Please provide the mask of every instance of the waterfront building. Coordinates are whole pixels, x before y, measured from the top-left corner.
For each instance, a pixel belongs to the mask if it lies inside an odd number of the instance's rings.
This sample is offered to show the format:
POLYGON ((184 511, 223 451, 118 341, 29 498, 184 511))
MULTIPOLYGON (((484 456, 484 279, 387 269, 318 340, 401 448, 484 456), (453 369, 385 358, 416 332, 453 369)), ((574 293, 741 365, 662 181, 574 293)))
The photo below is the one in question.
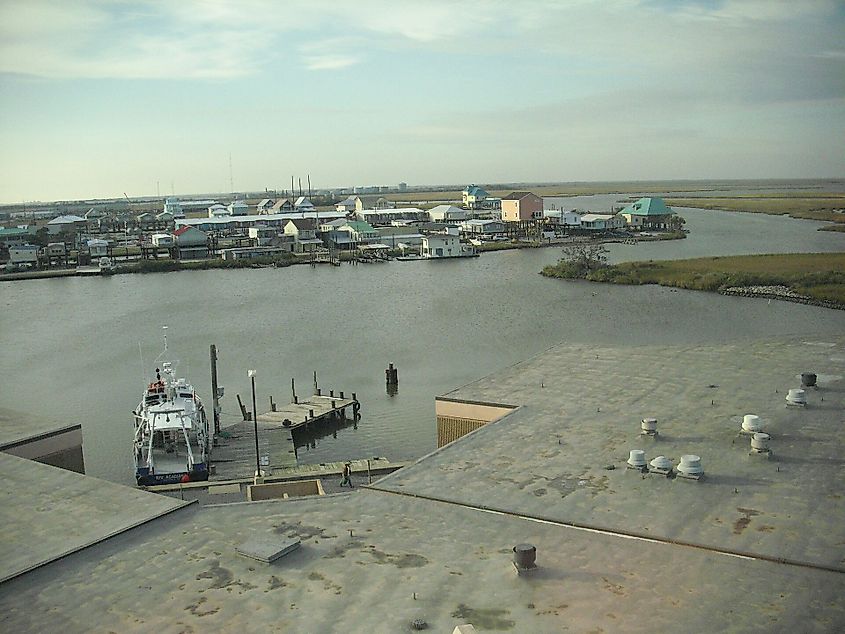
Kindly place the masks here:
POLYGON ((17 244, 9 247, 9 254, 8 263, 13 266, 22 264, 26 265, 35 266, 38 264, 38 246, 29 244, 17 244))
POLYGON ((467 219, 469 215, 466 210, 460 208, 452 205, 445 205, 437 205, 428 211, 429 218, 432 222, 453 223, 458 223, 467 219))
POLYGON ((475 253, 473 246, 461 243, 458 228, 449 226, 443 233, 433 233, 423 236, 421 243, 421 248, 420 253, 423 258, 430 259, 465 257, 475 253))
POLYGON ((606 214, 588 213, 580 216, 580 228, 590 231, 608 231, 621 229, 625 227, 625 219, 619 214, 606 214))
POLYGON ((172 233, 175 243, 178 248, 180 260, 192 257, 203 257, 208 255, 209 246, 208 241, 208 234, 195 227, 189 226, 181 226, 172 233))
POLYGON ((420 208, 410 207, 393 209, 392 208, 378 209, 366 209, 360 210, 355 213, 355 217, 359 220, 367 222, 373 225, 378 225, 389 224, 396 221, 420 221, 428 219, 428 213, 420 208))
POLYGON ((543 215, 543 202, 542 198, 530 192, 522 191, 515 191, 501 199, 501 219, 506 222, 524 222, 541 219, 543 215))
POLYGON ((109 242, 106 240, 96 238, 87 240, 86 244, 89 254, 92 259, 102 257, 108 256, 109 242))
POLYGON ((26 244, 34 237, 35 233, 32 229, 28 228, 12 227, 2 227, 0 230, 0 246, 6 245, 6 247, 17 246, 26 244))
POLYGON ((315 250, 317 247, 322 246, 322 241, 317 236, 317 221, 313 218, 292 218, 285 223, 283 230, 284 234, 292 237, 294 245, 295 252, 306 252, 315 250))
POLYGON ((466 187, 462 192, 462 198, 463 206, 469 209, 477 209, 482 207, 489 195, 485 190, 480 187, 473 184, 466 187))
POLYGON ((554 209, 552 210, 544 210, 543 214, 546 224, 562 228, 576 228, 580 227, 582 214, 574 210, 554 209))
POLYGON ((424 237, 415 226, 398 226, 390 225, 376 228, 377 238, 379 242, 387 245, 392 248, 400 247, 400 245, 411 246, 420 246, 424 237))
POLYGON ((675 215, 674 211, 666 205, 663 199, 658 197, 644 197, 626 206, 619 212, 625 219, 627 223, 633 227, 645 229, 665 229, 669 228, 671 218, 675 215))
POLYGON ((489 219, 470 219, 460 224, 460 228, 462 233, 473 235, 485 235, 489 236, 504 233, 505 229, 505 225, 502 221, 489 219))

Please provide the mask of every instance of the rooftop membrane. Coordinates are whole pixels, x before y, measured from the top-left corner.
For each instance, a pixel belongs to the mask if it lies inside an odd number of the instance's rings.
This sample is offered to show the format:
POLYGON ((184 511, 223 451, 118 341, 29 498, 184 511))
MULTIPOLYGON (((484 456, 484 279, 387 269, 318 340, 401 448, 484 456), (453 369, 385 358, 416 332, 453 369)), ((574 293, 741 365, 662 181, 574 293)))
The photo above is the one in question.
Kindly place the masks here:
MULTIPOLYGON (((11 631, 182 631, 403 632, 417 618, 427 622, 429 631, 450 632, 457 624, 472 623, 478 631, 549 632, 572 631, 836 631, 845 628, 845 507, 842 503, 845 337, 825 341, 766 341, 718 346, 623 348, 559 347, 448 394, 451 398, 519 405, 517 410, 366 488, 318 498, 186 508, 4 583, 0 588, 2 624, 11 631), (645 449, 647 458, 695 453, 701 457, 705 476, 699 481, 645 474, 624 468, 630 449, 645 449), (301 547, 268 565, 242 555, 236 549, 249 541, 299 538, 301 547), (771 437, 772 457, 748 456, 749 438, 737 435, 744 414, 757 413, 771 437), (784 397, 806 371, 818 373, 819 390, 808 389, 807 408, 786 408, 784 397), (511 548, 527 542, 537 547, 537 570, 517 576, 511 548), (658 418, 657 440, 640 435, 640 418, 658 418)), ((38 506, 41 488, 31 496, 17 487, 3 507, 38 506)), ((115 491, 95 488, 85 494, 102 504, 114 498, 115 491)))

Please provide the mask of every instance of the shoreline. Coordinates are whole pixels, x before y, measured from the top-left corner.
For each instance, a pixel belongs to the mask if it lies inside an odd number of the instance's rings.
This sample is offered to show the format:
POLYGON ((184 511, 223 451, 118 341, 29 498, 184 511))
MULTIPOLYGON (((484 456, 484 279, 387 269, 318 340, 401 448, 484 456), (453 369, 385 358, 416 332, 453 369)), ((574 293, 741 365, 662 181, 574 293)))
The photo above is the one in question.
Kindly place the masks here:
MULTIPOLYGON (((297 257, 295 260, 287 259, 276 261, 265 261, 257 262, 245 260, 229 264, 221 264, 221 258, 211 258, 203 260, 188 260, 184 261, 167 259, 155 260, 136 260, 126 265, 119 264, 109 273, 93 273, 89 271, 82 272, 75 269, 53 269, 0 274, 0 282, 67 277, 107 277, 113 275, 162 273, 184 271, 222 269, 226 270, 239 269, 284 268, 291 266, 311 264, 310 259, 297 257), (161 270, 140 270, 141 263, 151 263, 160 262, 161 270)), ((538 243, 520 242, 491 242, 478 249, 478 254, 509 250, 557 247, 578 242, 572 239, 550 239, 550 241, 538 243)), ((650 236, 637 236, 629 238, 602 238, 597 240, 589 239, 583 242, 608 243, 622 243, 633 244, 644 242, 685 239, 686 235, 661 234, 650 236)), ((341 256, 340 262, 345 263, 352 261, 341 256)))

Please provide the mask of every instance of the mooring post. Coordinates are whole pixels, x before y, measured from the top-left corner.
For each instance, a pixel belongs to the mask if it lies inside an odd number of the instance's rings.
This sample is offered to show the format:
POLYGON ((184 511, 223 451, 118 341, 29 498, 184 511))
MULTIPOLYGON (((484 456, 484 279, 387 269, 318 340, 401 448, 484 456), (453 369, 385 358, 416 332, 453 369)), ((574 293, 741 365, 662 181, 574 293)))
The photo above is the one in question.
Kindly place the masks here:
POLYGON ((344 392, 342 391, 340 391, 340 398, 342 399, 346 398, 344 396, 344 392))
POLYGON ((314 409, 309 409, 309 418, 313 419, 314 417, 314 409))
POLYGON ((291 382, 292 401, 294 404, 298 403, 297 397, 295 389, 295 379, 293 378, 292 377, 291 382))
POLYGON ((314 394, 319 395, 320 393, 318 386, 317 374, 316 370, 314 370, 313 375, 313 382, 314 394))
POLYGON ((270 395, 269 398, 271 410, 272 412, 276 412, 277 408, 272 395, 270 395))
POLYGON ((249 418, 249 414, 246 409, 243 403, 239 394, 236 395, 236 396, 242 415, 244 421, 252 420, 249 418))
POLYGON ((330 390, 330 397, 333 398, 334 396, 334 390, 330 390))

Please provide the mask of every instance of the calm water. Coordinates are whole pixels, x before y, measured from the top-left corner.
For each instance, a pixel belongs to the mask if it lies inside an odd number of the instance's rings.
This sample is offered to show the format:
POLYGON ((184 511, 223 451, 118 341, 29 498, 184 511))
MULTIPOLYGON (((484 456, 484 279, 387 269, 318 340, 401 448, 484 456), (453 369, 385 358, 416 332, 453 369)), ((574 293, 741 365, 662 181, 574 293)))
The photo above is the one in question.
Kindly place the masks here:
MULTIPOLYGON (((722 341, 763 336, 843 332, 845 312, 652 287, 620 287, 544 279, 537 271, 558 258, 558 248, 490 253, 476 259, 447 262, 399 262, 358 266, 189 272, 0 283, 0 381, 0 406, 30 412, 33 416, 83 423, 86 466, 91 475, 131 484, 131 414, 144 383, 140 356, 149 364, 160 351, 161 324, 169 325, 169 345, 182 361, 177 373, 189 377, 207 401, 210 390, 208 344, 218 344, 220 383, 226 386, 223 423, 239 419, 235 393, 249 400, 248 368, 256 368, 259 409, 268 409, 268 394, 280 402, 289 398, 290 378, 296 377, 299 394, 308 394, 314 369, 323 388, 358 392, 364 416, 357 426, 335 430, 334 436, 300 439, 300 462, 316 462, 381 455, 397 460, 417 457, 435 448, 434 396, 547 349, 557 342, 633 345, 722 341), (385 393, 384 368, 392 361, 399 368, 399 393, 391 398, 385 393)), ((611 245, 611 260, 650 259, 783 251, 841 251, 845 246, 844 234, 816 231, 820 223, 751 214, 681 210, 692 233, 687 240, 636 245, 611 245)), ((564 206, 609 207, 615 197, 594 196, 564 206)))

